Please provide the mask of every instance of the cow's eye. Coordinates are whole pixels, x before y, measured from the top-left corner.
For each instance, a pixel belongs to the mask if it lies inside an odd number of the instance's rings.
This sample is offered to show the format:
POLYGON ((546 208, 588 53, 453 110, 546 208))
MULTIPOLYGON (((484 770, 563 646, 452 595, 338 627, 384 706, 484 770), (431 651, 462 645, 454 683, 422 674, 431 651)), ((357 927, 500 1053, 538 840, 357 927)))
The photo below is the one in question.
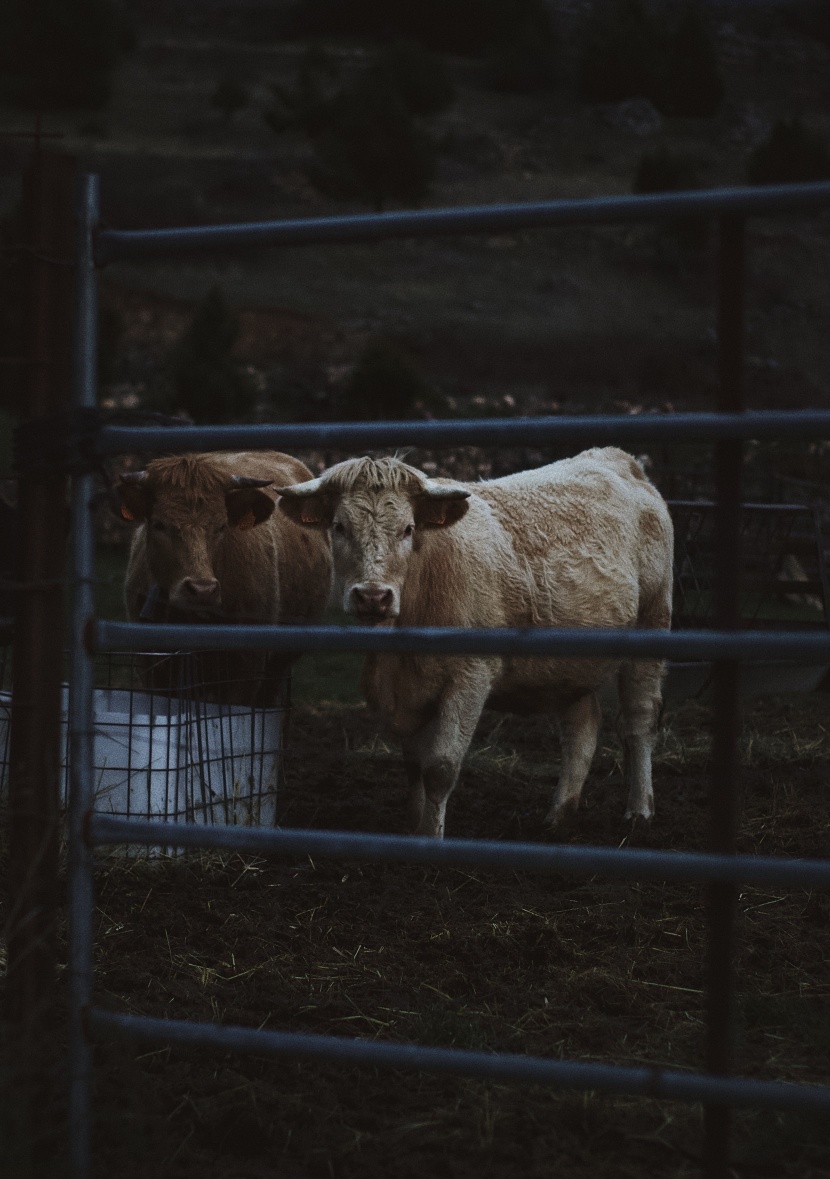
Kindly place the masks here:
POLYGON ((155 532, 163 533, 166 531, 166 527, 164 523, 158 520, 153 520, 152 527, 155 532))
POLYGON ((403 531, 403 537, 404 539, 408 538, 412 536, 414 531, 414 524, 408 524, 403 531))
POLYGON ((340 535, 345 535, 345 526, 342 522, 336 521, 333 526, 333 530, 335 534, 340 535))

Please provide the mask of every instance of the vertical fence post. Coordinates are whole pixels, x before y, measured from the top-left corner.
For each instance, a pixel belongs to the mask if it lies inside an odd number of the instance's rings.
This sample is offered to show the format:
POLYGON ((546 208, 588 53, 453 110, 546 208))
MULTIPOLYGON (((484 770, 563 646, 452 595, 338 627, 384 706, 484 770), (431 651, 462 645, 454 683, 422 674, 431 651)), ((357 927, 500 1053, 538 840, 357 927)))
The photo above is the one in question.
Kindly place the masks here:
MULTIPOLYGON (((71 620, 70 671, 71 694, 69 728, 70 754, 69 901, 69 1111, 70 1159, 72 1179, 88 1179, 91 1169, 91 1106, 92 1048, 86 1033, 85 1014, 92 998, 94 897, 92 850, 86 840, 86 820, 93 804, 94 666, 85 641, 87 626, 94 613, 95 542, 92 512, 94 476, 82 472, 73 479, 71 572, 73 588, 71 620)), ((94 408, 97 400, 97 283, 93 257, 94 234, 98 220, 98 176, 85 175, 79 178, 77 197, 77 264, 73 367, 73 408, 94 408)))
MULTIPOLYGON (((740 666, 735 660, 717 660, 714 665, 713 686, 714 725, 711 785, 711 851, 723 854, 735 854, 736 844, 740 720, 738 699, 740 666)), ((709 933, 706 1071, 724 1076, 732 1069, 734 1018, 733 940, 737 890, 734 884, 711 883, 707 890, 709 933)), ((739 412, 744 410, 742 378, 744 343, 745 223, 741 216, 725 216, 720 221, 718 334, 720 371, 718 411, 739 412)), ((715 623, 720 630, 738 627, 741 565, 740 532, 743 441, 720 441, 715 448, 716 513, 715 530, 715 623)), ((729 1174, 730 1108, 712 1104, 705 1109, 704 1169, 707 1179, 727 1179, 729 1174)))
POLYGON ((57 940, 61 693, 62 670, 66 478, 62 463, 32 454, 32 439, 40 423, 45 446, 56 415, 65 410, 71 365, 73 230, 72 197, 76 161, 69 156, 37 151, 24 174, 22 196, 29 273, 26 341, 26 398, 27 454, 18 456, 19 541, 10 744, 8 914, 8 970, 5 1013, 14 1081, 10 1096, 15 1112, 11 1122, 22 1173, 43 1150, 52 1131, 51 1095, 57 1066, 54 1018, 57 940))

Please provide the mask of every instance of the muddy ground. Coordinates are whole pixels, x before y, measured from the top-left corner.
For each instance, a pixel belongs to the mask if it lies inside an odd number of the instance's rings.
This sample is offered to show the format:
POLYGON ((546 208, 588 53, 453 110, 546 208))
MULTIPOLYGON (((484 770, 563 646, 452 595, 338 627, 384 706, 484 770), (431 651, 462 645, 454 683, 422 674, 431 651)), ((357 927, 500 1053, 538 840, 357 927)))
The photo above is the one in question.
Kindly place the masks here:
MULTIPOLYGON (((308 860, 271 860, 213 855, 163 863, 103 862, 97 881, 97 1001, 130 1012, 350 1036, 608 1061, 649 1062, 690 1069, 700 1067, 704 1048, 704 911, 700 887, 308 860)), ((665 1102, 501 1086, 451 1078, 108 1043, 97 1048, 95 1140, 98 1175, 233 1179, 344 1177, 620 1176, 697 1175, 701 1110, 665 1102)), ((737 957, 737 1070, 756 1077, 827 1082, 830 1053, 830 909, 826 895, 745 888, 740 894, 737 957)), ((760 699, 747 705, 739 850, 784 855, 825 856, 830 841, 828 697, 760 699)), ((293 715, 281 809, 283 824, 387 832, 406 830, 403 770, 360 704, 298 706, 293 715)), ((592 774, 573 842, 701 849, 707 841, 708 708, 688 701, 667 713, 656 757, 657 816, 650 831, 623 826, 619 749, 609 728, 592 774)), ((547 721, 486 717, 450 807, 448 833, 463 838, 542 840, 541 818, 559 753, 547 721)), ((736 1174, 809 1177, 830 1175, 830 1134, 825 1120, 764 1112, 736 1114, 736 1174)))

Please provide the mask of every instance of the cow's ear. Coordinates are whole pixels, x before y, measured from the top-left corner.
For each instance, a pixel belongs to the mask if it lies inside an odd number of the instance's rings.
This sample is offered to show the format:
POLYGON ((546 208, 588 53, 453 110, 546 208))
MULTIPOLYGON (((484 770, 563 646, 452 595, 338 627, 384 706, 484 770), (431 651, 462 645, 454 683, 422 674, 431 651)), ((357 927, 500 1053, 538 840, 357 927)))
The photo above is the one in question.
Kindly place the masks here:
POLYGON ((232 527, 242 530, 250 529, 262 523, 270 517, 274 510, 275 502, 273 498, 255 486, 245 486, 226 492, 225 499, 228 520, 232 527))
POLYGON ((470 491, 462 487, 430 481, 425 487, 424 493, 416 497, 413 502, 416 528, 438 528, 452 526, 468 512, 470 491))
POLYGON ((152 496, 146 471, 140 472, 129 472, 122 475, 117 486, 117 490, 119 497, 119 513, 122 519, 131 522, 143 522, 149 516, 152 505, 152 496))
POLYGON ((334 495, 321 489, 321 479, 314 479, 304 483, 277 489, 280 498, 278 502, 280 511, 295 523, 308 528, 327 529, 331 527, 334 513, 334 495))

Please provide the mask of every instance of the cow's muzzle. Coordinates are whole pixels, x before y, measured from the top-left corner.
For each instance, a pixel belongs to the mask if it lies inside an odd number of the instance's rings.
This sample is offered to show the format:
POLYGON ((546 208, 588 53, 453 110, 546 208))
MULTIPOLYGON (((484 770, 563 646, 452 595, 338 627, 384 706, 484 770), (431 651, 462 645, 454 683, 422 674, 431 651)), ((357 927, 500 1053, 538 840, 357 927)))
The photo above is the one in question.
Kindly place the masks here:
POLYGON ((396 595, 391 587, 375 583, 365 583, 352 586, 350 597, 350 612, 360 619, 369 622, 375 622, 394 617, 397 613, 396 595))
POLYGON ((183 609, 208 610, 212 611, 218 609, 221 604, 221 589, 219 581, 214 578, 184 578, 170 595, 171 604, 183 609))

